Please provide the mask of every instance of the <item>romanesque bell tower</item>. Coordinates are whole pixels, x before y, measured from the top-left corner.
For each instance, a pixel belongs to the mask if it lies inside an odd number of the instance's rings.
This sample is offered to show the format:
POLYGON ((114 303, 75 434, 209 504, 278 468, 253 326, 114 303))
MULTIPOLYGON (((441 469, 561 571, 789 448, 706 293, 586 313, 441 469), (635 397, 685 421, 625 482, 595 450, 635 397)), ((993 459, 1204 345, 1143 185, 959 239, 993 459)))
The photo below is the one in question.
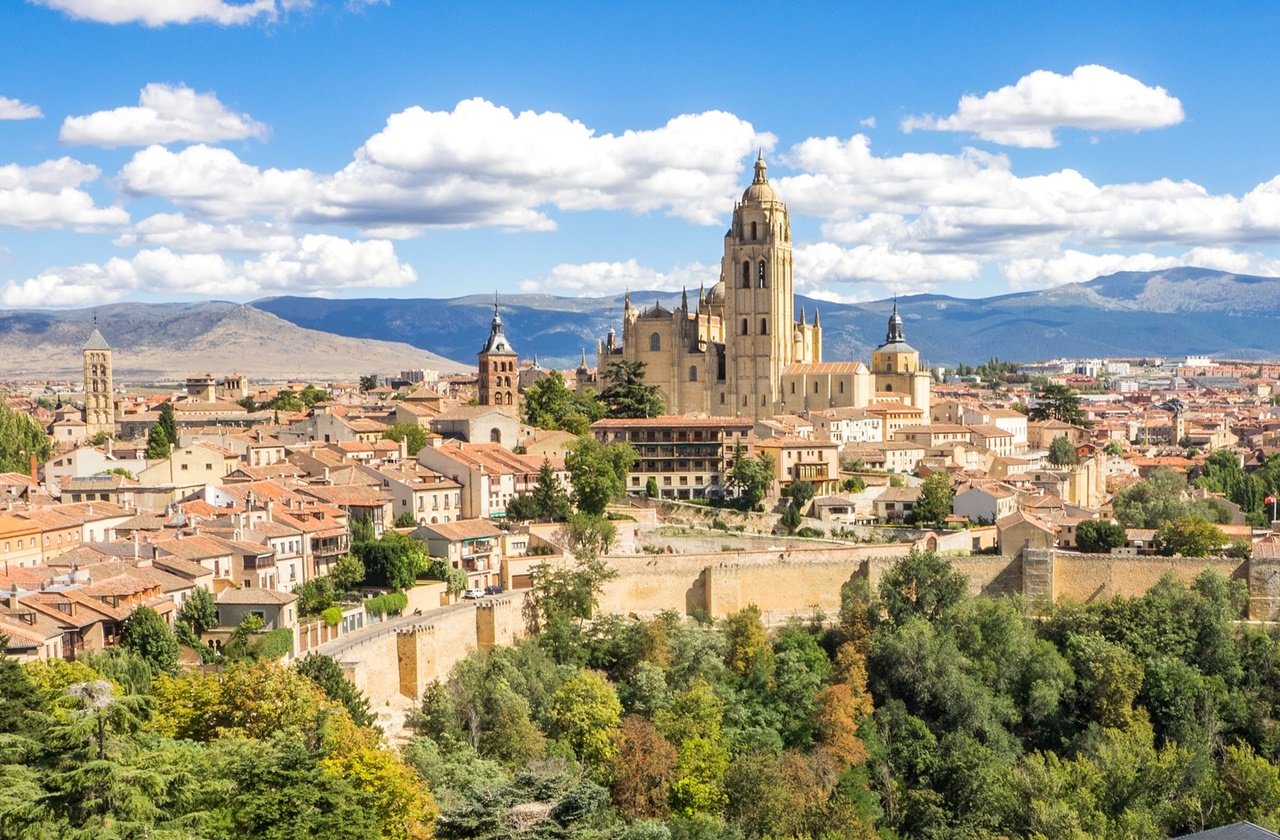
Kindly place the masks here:
POLYGON ((791 240, 787 208, 768 181, 766 164, 761 153, 756 162, 753 181, 734 210, 731 227, 725 236, 722 272, 725 287, 726 411, 716 406, 717 412, 758 419, 774 414, 781 397, 781 371, 794 361, 813 361, 795 358, 796 352, 791 240))
POLYGON ((478 356, 478 401, 479 405, 500 407, 509 413, 519 416, 518 401, 518 355, 506 337, 495 295, 494 312, 489 336, 478 356))
POLYGON ((101 432, 115 434, 115 418, 112 371, 112 350, 98 329, 95 315, 93 331, 83 347, 85 405, 84 419, 89 437, 101 432))

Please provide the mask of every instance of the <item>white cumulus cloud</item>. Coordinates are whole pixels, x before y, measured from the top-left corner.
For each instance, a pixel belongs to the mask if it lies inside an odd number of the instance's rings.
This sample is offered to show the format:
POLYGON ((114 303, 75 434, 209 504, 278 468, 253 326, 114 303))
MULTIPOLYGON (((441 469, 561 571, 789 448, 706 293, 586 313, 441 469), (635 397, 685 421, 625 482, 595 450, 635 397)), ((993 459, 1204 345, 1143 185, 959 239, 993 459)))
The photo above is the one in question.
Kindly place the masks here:
POLYGON ((100 171, 97 167, 66 157, 27 167, 11 164, 0 166, 0 225, 31 229, 69 227, 82 230, 93 230, 128 224, 128 213, 120 206, 99 207, 92 196, 80 187, 99 178, 100 171))
POLYGON ((677 116, 659 128, 604 135, 559 113, 514 112, 479 98, 461 102, 451 111, 430 111, 416 106, 396 114, 357 151, 352 162, 332 176, 303 170, 262 169, 243 162, 230 151, 197 144, 175 153, 157 145, 138 152, 120 174, 130 194, 158 197, 218 217, 270 213, 320 224, 353 225, 378 236, 414 236, 429 228, 495 227, 516 230, 551 230, 557 225, 546 211, 624 210, 635 213, 658 211, 699 224, 720 223, 740 189, 743 164, 758 147, 771 148, 776 141, 735 116, 717 111, 677 116))
POLYGON ((258 215, 288 215, 299 207, 306 208, 315 196, 316 174, 304 169, 284 170, 272 168, 262 169, 245 163, 229 150, 198 144, 175 152, 157 144, 137 152, 120 172, 120 180, 126 191, 132 195, 158 197, 216 218, 243 217, 258 215))
POLYGON ((6 120, 10 121, 34 119, 42 118, 43 114, 39 107, 16 99, 0 96, 0 121, 6 120))
MULTIPOLYGON (((794 252, 795 279, 797 291, 823 296, 823 292, 834 293, 836 287, 860 286, 869 287, 885 287, 894 292, 918 292, 930 290, 945 281, 970 280, 980 275, 982 267, 980 260, 964 255, 897 250, 878 243, 846 248, 827 241, 798 246, 794 252)), ((842 299, 849 299, 853 292, 846 291, 839 294, 842 299)))
POLYGON ((301 4, 284 0, 279 4, 274 0, 246 0, 242 3, 231 0, 30 0, 30 1, 62 12, 71 18, 109 24, 139 23, 149 27, 161 27, 172 24, 211 23, 222 25, 244 25, 260 19, 275 20, 280 12, 299 5, 309 5, 309 0, 301 4))
POLYGON ((629 290, 695 291, 700 287, 710 288, 719 278, 719 265, 696 263, 676 267, 666 272, 640 265, 634 258, 624 261, 601 261, 573 264, 565 263, 554 266, 545 276, 525 279, 519 285, 520 291, 528 293, 557 293, 578 296, 606 296, 629 290))
POLYGON ((1082 65, 1066 76, 1047 70, 1037 70, 1021 78, 1015 83, 981 95, 967 94, 962 97, 954 114, 944 117, 929 115, 907 117, 901 124, 903 131, 923 130, 969 132, 994 143, 1021 147, 1050 148, 1058 144, 1053 131, 1060 128, 1079 128, 1093 130, 1136 130, 1163 127, 1179 123, 1185 118, 1181 102, 1162 87, 1146 85, 1132 77, 1101 65, 1082 65))
POLYGON ((216 142, 254 137, 263 140, 268 134, 267 126, 246 114, 229 111, 213 93, 200 93, 183 84, 175 85, 152 83, 141 89, 138 106, 126 106, 82 116, 68 116, 63 122, 59 136, 61 142, 73 145, 91 145, 105 147, 140 146, 177 142, 216 142))
POLYGON ((325 294, 349 288, 401 288, 417 281, 415 269, 400 262, 389 240, 350 240, 322 234, 310 234, 288 240, 287 246, 243 260, 233 260, 216 253, 178 253, 166 247, 140 251, 129 259, 116 257, 103 262, 51 268, 23 281, 10 281, 0 288, 0 302, 7 306, 67 306, 114 300, 135 293, 229 297, 243 297, 265 294, 325 294))

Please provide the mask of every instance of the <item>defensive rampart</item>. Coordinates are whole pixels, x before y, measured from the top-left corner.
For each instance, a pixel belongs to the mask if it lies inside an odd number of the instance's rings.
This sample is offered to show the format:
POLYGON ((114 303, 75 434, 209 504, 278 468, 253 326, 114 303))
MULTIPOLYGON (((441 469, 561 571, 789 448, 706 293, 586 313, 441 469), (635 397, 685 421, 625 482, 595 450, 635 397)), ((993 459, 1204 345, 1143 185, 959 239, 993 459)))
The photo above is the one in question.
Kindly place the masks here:
MULTIPOLYGON (((910 551, 912 544, 901 543, 666 555, 627 555, 608 558, 617 575, 604 586, 599 611, 647 617, 669 609, 684 615, 702 614, 719 619, 750 605, 758 606, 766 623, 776 625, 793 617, 838 611, 843 586, 862 578, 874 589, 884 571, 910 551)), ((1085 554, 1028 548, 1013 558, 989 554, 950 557, 953 567, 967 577, 972 594, 990 596, 1021 594, 1028 598, 1088 602, 1117 595, 1139 596, 1167 573, 1187 583, 1207 567, 1249 583, 1249 619, 1280 620, 1280 561, 1268 559, 1196 558, 1085 554)), ((511 643, 524 633, 523 592, 516 591, 474 602, 466 602, 364 628, 320 649, 336 658, 353 681, 377 706, 395 697, 416 698, 430 681, 446 678, 453 666, 472 650, 511 643)))

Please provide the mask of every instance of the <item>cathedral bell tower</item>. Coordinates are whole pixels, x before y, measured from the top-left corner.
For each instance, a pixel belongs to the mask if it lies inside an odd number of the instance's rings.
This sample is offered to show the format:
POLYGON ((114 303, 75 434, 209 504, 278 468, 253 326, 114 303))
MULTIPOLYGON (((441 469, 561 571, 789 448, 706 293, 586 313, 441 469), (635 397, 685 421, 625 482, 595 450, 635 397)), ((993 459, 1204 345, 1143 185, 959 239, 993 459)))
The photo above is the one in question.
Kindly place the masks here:
POLYGON ((478 355, 478 405, 500 407, 506 412, 519 416, 518 401, 518 355, 505 336, 503 324, 499 313, 497 299, 495 294, 494 311, 489 337, 478 355))
POLYGON ((724 407, 712 406, 716 412, 757 419, 774 414, 780 399, 782 369, 794 361, 797 349, 793 331, 794 309, 791 240, 787 208, 769 182, 762 152, 756 161, 753 180, 734 209, 731 226, 725 236, 721 275, 725 286, 725 337, 727 380, 724 384, 724 407))

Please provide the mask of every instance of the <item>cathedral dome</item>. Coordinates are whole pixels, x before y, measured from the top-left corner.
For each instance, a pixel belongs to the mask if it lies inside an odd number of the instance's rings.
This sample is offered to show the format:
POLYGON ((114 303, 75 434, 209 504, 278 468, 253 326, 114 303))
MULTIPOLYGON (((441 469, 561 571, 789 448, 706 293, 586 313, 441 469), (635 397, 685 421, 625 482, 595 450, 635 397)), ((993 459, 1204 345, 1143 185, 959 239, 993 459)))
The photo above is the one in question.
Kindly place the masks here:
POLYGON ((755 164, 755 172, 752 184, 745 190, 742 199, 743 203, 753 203, 757 204, 780 201, 778 194, 768 182, 767 175, 767 168, 761 151, 755 164))
POLYGON ((725 298, 725 284, 723 280, 719 280, 707 293, 707 301, 710 303, 723 303, 725 298))

